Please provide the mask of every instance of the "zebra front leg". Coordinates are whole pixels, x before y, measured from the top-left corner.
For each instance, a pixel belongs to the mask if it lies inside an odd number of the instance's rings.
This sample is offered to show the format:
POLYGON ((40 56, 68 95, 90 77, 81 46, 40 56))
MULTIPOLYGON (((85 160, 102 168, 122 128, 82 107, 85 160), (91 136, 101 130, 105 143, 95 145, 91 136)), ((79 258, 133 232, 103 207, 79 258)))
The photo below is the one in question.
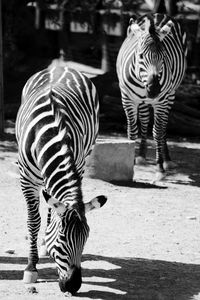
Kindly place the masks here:
POLYGON ((165 171, 170 170, 177 168, 177 164, 176 163, 172 161, 170 156, 168 147, 166 139, 166 137, 164 142, 163 149, 163 161, 164 159, 163 166, 165 171))
MULTIPOLYGON (((127 134, 129 139, 135 141, 136 141, 138 135, 137 118, 137 106, 132 103, 131 100, 123 99, 122 98, 122 102, 124 110, 126 115, 127 121, 127 134)), ((133 168, 133 176, 134 174, 134 166, 133 168)), ((134 153, 133 154, 134 156, 134 153)))
POLYGON ((141 165, 142 165, 146 164, 146 160, 147 144, 148 124, 149 126, 150 112, 149 107, 147 104, 143 103, 142 102, 139 106, 138 112, 140 124, 141 138, 141 140, 139 150, 139 154, 136 158, 136 164, 141 165))
POLYGON ((163 107, 159 107, 159 108, 158 112, 154 107, 154 118, 153 135, 156 145, 156 181, 162 180, 166 175, 163 164, 164 162, 163 158, 164 156, 164 149, 166 141, 166 131, 168 119, 168 111, 166 111, 163 107))
MULTIPOLYGON (((166 134, 165 133, 163 148, 163 158, 164 160, 163 165, 165 170, 169 170, 174 169, 177 167, 177 164, 172 161, 170 156, 168 147, 167 142, 166 134)), ((168 114, 169 114, 172 108, 173 102, 174 104, 175 92, 172 92, 170 96, 169 94, 168 101, 168 114)))
POLYGON ((25 268, 23 280, 24 283, 33 283, 37 281, 38 276, 38 272, 36 266, 39 260, 38 254, 37 241, 39 229, 40 229, 41 219, 39 211, 39 188, 33 184, 31 184, 30 180, 31 179, 27 180, 23 178, 21 181, 22 190, 27 204, 27 214, 28 212, 27 224, 29 235, 29 247, 28 264, 26 268, 25 268))
POLYGON ((122 100, 123 107, 126 115, 127 121, 127 135, 130 140, 136 141, 136 140, 138 136, 137 118, 137 113, 138 107, 131 102, 133 101, 129 100, 125 99, 126 100, 122 100))

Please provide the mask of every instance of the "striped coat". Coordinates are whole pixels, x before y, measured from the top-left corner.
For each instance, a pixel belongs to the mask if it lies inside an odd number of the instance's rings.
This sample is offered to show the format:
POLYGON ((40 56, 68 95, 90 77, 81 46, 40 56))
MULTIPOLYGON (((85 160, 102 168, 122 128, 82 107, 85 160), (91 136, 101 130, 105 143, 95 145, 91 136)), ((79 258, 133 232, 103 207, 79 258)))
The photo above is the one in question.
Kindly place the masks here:
POLYGON ((166 15, 158 14, 150 14, 141 17, 134 21, 131 19, 127 32, 127 36, 120 49, 117 59, 117 71, 123 106, 127 117, 128 133, 128 137, 133 140, 136 140, 138 132, 137 123, 138 116, 141 127, 141 141, 139 153, 138 162, 144 161, 146 154, 146 144, 147 130, 149 122, 149 106, 152 106, 154 111, 154 124, 153 133, 156 144, 156 157, 158 177, 162 178, 164 174, 163 162, 166 169, 170 164, 170 157, 168 151, 166 140, 166 130, 169 113, 175 97, 175 92, 182 80, 186 69, 186 56, 187 52, 186 35, 179 23, 173 19, 166 15))
POLYGON ((84 75, 72 69, 65 67, 54 67, 43 70, 32 76, 27 82, 22 93, 22 101, 16 120, 16 134, 18 145, 21 188, 27 204, 28 218, 27 222, 30 240, 28 263, 24 273, 24 282, 29 283, 37 281, 37 270, 36 266, 38 259, 37 237, 41 220, 39 212, 39 205, 40 189, 43 188, 44 198, 53 210, 49 209, 48 221, 46 233, 46 243, 48 252, 55 261, 59 276, 59 283, 61 291, 75 293, 81 286, 81 254, 89 233, 89 227, 85 216, 85 212, 103 205, 106 201, 104 196, 97 197, 88 203, 83 203, 81 186, 84 169, 85 159, 91 151, 98 133, 98 116, 99 108, 97 92, 91 81, 84 75))

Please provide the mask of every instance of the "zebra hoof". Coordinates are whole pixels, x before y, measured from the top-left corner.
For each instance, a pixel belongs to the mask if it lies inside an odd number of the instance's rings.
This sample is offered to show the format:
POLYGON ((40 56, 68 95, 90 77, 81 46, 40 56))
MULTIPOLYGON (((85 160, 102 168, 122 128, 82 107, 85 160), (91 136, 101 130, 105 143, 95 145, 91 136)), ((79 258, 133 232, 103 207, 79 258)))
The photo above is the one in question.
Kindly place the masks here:
POLYGON ((48 252, 46 246, 47 245, 41 245, 40 248, 40 257, 48 256, 48 252))
POLYGON ((25 269, 24 273, 23 282, 26 283, 35 283, 37 281, 38 277, 38 273, 39 272, 35 271, 30 272, 32 271, 26 271, 25 269))
POLYGON ((146 163, 146 159, 145 158, 141 156, 137 156, 135 159, 135 164, 138 165, 145 165, 146 163))
POLYGON ((163 166, 165 170, 169 170, 176 169, 178 165, 175 163, 171 161, 164 161, 163 166))
POLYGON ((161 181, 162 180, 166 177, 166 173, 164 172, 156 172, 156 174, 155 183, 157 181, 161 181))

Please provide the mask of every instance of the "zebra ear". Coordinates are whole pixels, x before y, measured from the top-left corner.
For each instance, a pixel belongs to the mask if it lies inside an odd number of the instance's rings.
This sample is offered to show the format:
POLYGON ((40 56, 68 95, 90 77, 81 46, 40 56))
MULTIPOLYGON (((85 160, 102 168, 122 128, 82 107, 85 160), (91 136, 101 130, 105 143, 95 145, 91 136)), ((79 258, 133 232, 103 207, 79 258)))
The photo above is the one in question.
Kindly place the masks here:
POLYGON ((44 190, 42 190, 42 191, 44 198, 49 206, 54 209, 59 216, 61 216, 63 215, 67 208, 67 206, 60 202, 56 199, 52 197, 44 190))
POLYGON ((130 24, 127 30, 127 36, 131 34, 136 35, 141 35, 139 34, 143 31, 142 30, 138 24, 133 22, 131 25, 130 24))
POLYGON ((146 18, 145 21, 145 32, 149 33, 151 26, 151 22, 149 18, 146 18))
POLYGON ((97 209, 101 207, 106 203, 107 199, 108 198, 102 195, 100 196, 98 196, 92 199, 90 202, 86 203, 85 204, 85 213, 86 213, 94 209, 97 209))
POLYGON ((137 17, 138 16, 134 15, 130 18, 129 22, 129 26, 133 24, 133 22, 134 24, 137 19, 137 17))
POLYGON ((171 30, 174 25, 174 23, 170 20, 160 29, 159 34, 159 35, 161 42, 169 33, 170 35, 171 30))

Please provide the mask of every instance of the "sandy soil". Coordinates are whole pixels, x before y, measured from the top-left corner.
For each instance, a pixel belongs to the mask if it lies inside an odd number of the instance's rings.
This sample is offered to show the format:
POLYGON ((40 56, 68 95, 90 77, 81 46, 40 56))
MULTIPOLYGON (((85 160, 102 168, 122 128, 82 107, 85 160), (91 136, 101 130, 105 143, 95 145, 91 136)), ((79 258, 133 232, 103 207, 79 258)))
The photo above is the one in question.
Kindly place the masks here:
MULTIPOLYGON (((101 209, 88 213, 88 222, 90 226, 90 235, 82 256, 83 278, 83 284, 76 297, 70 299, 135 300, 195 300, 200 299, 200 166, 199 158, 200 148, 200 141, 194 142, 183 140, 170 140, 169 144, 173 159, 178 165, 176 172, 169 174, 163 182, 158 184, 152 184, 154 173, 154 156, 153 143, 149 140, 148 164, 144 167, 135 167, 135 182, 115 182, 111 183, 98 180, 85 178, 83 183, 84 193, 84 200, 87 201, 97 195, 104 194, 108 196, 108 203, 101 209)), ((1 193, 0 210, 0 299, 30 299, 65 299, 64 295, 59 290, 56 273, 53 262, 47 257, 43 258, 38 266, 39 272, 39 282, 33 285, 24 285, 21 280, 27 259, 28 246, 26 224, 26 207, 23 199, 18 180, 13 175, 13 162, 17 156, 17 148, 13 136, 13 129, 9 128, 5 140, 0 141, 0 189, 1 193), (31 293, 30 286, 35 286, 35 293, 31 293)), ((45 222, 46 204, 41 202, 41 214, 43 218, 43 228, 40 233, 39 242, 41 242, 45 222)))

